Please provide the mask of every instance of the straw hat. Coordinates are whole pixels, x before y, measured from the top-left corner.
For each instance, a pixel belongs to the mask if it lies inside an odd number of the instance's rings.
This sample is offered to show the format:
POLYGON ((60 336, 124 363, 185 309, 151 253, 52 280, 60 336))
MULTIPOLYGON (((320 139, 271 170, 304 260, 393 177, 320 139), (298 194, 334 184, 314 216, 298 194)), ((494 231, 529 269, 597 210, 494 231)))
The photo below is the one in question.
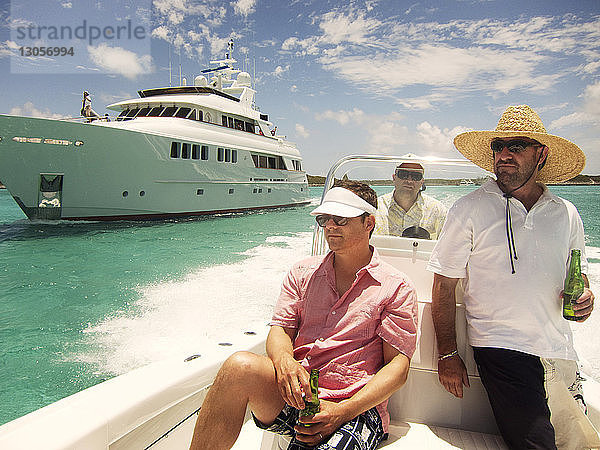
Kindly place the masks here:
POLYGON ((509 106, 501 116, 495 131, 472 131, 460 134, 454 138, 454 146, 468 159, 480 167, 493 173, 493 155, 490 145, 492 140, 496 138, 521 137, 527 137, 535 140, 548 147, 549 151, 546 163, 542 169, 537 175, 536 180, 547 183, 554 183, 561 182, 571 179, 582 171, 585 165, 585 156, 583 152, 578 146, 566 139, 554 135, 548 134, 538 114, 528 105, 521 105, 517 106, 509 106))

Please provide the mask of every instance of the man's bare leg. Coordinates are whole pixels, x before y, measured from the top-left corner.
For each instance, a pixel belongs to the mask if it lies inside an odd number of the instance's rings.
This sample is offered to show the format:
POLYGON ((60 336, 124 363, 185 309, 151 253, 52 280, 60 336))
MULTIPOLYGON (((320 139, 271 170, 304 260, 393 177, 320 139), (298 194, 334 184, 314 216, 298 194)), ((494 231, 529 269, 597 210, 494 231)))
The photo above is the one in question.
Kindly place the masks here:
POLYGON ((194 450, 209 449, 213 450, 222 449, 230 449, 236 441, 242 426, 246 408, 248 404, 258 420, 266 424, 272 423, 283 408, 284 402, 280 395, 277 387, 275 370, 271 360, 267 357, 248 352, 237 352, 225 361, 218 373, 205 399, 197 420, 190 449, 194 450))

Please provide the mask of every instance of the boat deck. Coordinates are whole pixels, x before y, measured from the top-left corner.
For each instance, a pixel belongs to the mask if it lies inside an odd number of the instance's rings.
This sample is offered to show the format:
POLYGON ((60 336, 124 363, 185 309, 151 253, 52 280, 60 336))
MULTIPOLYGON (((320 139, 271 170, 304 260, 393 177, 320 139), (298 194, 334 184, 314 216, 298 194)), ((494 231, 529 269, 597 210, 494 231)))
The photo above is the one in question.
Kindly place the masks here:
MULTIPOLYGON (((378 449, 392 450, 397 449, 413 449, 417 448, 421 450, 448 449, 456 448, 465 450, 504 449, 508 448, 499 435, 482 433, 409 422, 393 422, 390 426, 390 437, 380 445, 378 449)), ((270 433, 261 431, 250 420, 245 423, 241 434, 232 450, 286 450, 288 441, 284 438, 270 433)))

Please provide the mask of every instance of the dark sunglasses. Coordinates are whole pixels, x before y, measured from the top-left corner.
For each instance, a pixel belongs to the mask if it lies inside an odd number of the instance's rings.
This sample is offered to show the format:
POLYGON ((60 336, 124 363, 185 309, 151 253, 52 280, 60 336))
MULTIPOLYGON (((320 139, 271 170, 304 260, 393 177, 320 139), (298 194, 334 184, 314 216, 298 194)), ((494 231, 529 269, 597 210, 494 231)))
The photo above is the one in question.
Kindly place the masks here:
POLYGON ((401 169, 397 169, 396 172, 396 177, 400 179, 410 179, 414 181, 420 181, 423 179, 423 175, 421 172, 417 171, 413 171, 401 169))
POLYGON ((349 218, 340 216, 323 214, 324 215, 318 215, 316 216, 316 220, 317 224, 321 227, 325 227, 327 222, 331 219, 334 221, 335 225, 340 226, 344 226, 348 224, 349 218))
POLYGON ((494 153, 500 153, 506 147, 510 153, 520 153, 526 150, 526 148, 532 146, 541 148, 542 144, 535 142, 530 142, 518 139, 514 140, 507 141, 499 140, 493 140, 490 145, 491 148, 494 153))

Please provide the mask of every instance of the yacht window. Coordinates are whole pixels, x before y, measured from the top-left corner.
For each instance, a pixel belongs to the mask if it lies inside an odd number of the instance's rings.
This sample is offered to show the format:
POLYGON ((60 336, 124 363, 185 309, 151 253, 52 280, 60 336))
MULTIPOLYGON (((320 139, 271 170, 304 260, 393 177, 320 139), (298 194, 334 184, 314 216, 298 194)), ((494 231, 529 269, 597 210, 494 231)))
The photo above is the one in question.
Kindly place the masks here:
POLYGON ((234 121, 234 125, 235 129, 244 131, 244 123, 242 120, 236 119, 234 121))
POLYGON ((138 112, 137 117, 143 117, 148 116, 151 109, 150 107, 146 107, 141 109, 140 108, 139 114, 138 112))
POLYGON ((152 108, 152 109, 148 114, 148 116, 156 117, 159 116, 164 109, 164 107, 160 106, 152 108))
POLYGON ((222 124, 223 126, 227 126, 228 124, 227 118, 226 116, 222 116, 222 124))
POLYGON ((256 168, 260 167, 259 166, 259 162, 258 155, 254 154, 251 154, 252 158, 253 161, 256 168))
POLYGON ((280 156, 278 156, 277 159, 277 164, 276 168, 279 169, 284 170, 286 169, 284 161, 282 157, 280 156))
POLYGON ((232 155, 231 162, 233 163, 237 163, 237 150, 233 149, 235 150, 232 150, 232 155))
POLYGON ((266 168, 268 167, 267 162, 267 157, 262 155, 260 155, 259 158, 259 167, 262 168, 266 168))
POLYGON ((183 143, 182 146, 181 157, 184 159, 189 159, 190 157, 190 144, 186 143, 183 143))
POLYGON ((202 110, 198 110, 198 116, 197 120, 199 121, 203 121, 203 112, 202 110))
POLYGON ((224 156, 224 149, 222 148, 218 148, 217 161, 222 162, 223 162, 224 156))
POLYGON ((170 154, 171 158, 179 158, 181 144, 178 142, 173 141, 171 144, 171 150, 170 154))
POLYGON ((208 146, 204 146, 204 144, 201 149, 201 159, 204 160, 208 160, 209 158, 209 150, 208 146))
POLYGON ((232 117, 228 117, 228 124, 229 128, 234 128, 234 119, 232 117))
POLYGON ((177 107, 167 107, 163 112, 161 115, 161 116, 166 117, 172 117, 175 113, 177 109, 177 107))
POLYGON ((191 158, 196 160, 200 159, 200 149, 199 145, 195 144, 193 144, 192 147, 192 154, 191 158))
POLYGON ((191 108, 183 107, 181 107, 177 112, 175 115, 176 117, 183 118, 187 117, 191 110, 191 108))
POLYGON ((245 122, 245 131, 253 133, 255 132, 255 128, 253 123, 249 122, 245 122))
POLYGON ((204 189, 197 189, 197 190, 196 194, 199 195, 203 195, 204 193, 204 189))
POLYGON ((187 118, 192 120, 196 120, 196 110, 194 109, 193 108, 187 118))
POLYGON ((128 114, 127 112, 127 117, 133 117, 139 112, 139 108, 136 108, 129 110, 128 114))
POLYGON ((126 110, 122 110, 118 116, 117 120, 122 120, 122 117, 126 115, 129 111, 128 109, 124 109, 126 110))
POLYGON ((234 193, 234 189, 232 188, 229 189, 229 194, 233 194, 234 193))
POLYGON ((227 148, 226 150, 225 148, 225 162, 230 162, 231 158, 231 150, 227 148))
POLYGON ((275 169, 275 157, 268 157, 268 168, 273 169, 275 169))

